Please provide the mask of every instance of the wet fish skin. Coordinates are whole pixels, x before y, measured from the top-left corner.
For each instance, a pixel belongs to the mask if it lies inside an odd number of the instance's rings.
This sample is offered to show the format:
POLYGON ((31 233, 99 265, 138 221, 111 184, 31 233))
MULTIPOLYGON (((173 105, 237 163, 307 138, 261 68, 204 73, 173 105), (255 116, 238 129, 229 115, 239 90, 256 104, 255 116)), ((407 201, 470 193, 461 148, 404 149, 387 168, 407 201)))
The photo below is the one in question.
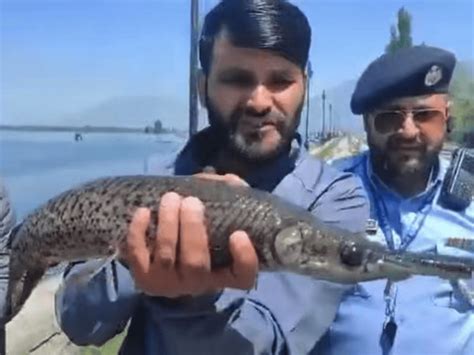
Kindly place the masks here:
POLYGON ((474 269, 474 262, 459 261, 438 257, 432 259, 407 253, 401 255, 393 253, 359 235, 324 225, 306 210, 286 202, 272 194, 242 186, 231 186, 225 182, 193 177, 121 176, 95 180, 65 192, 50 200, 27 216, 16 233, 11 246, 10 270, 7 309, 2 310, 0 322, 6 323, 17 314, 48 267, 59 262, 70 262, 91 259, 113 257, 126 238, 128 230, 134 211, 139 207, 151 208, 153 218, 147 233, 149 244, 154 242, 160 197, 166 192, 174 191, 183 196, 194 196, 199 198, 205 206, 205 219, 210 242, 211 261, 214 268, 229 265, 231 261, 228 246, 228 238, 234 230, 243 230, 248 233, 256 250, 262 270, 275 270, 282 269, 340 283, 352 283, 383 278, 402 279, 416 273, 450 278, 467 277, 474 269))

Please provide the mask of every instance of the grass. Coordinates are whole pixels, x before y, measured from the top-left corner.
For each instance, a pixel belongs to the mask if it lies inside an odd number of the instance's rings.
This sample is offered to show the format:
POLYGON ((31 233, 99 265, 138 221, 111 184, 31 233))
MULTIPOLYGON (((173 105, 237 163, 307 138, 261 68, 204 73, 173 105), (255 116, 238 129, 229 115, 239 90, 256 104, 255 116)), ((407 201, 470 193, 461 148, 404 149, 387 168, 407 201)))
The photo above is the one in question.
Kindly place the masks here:
POLYGON ((126 333, 123 332, 110 340, 105 344, 101 347, 89 346, 81 349, 81 355, 117 355, 117 354, 124 339, 126 333))

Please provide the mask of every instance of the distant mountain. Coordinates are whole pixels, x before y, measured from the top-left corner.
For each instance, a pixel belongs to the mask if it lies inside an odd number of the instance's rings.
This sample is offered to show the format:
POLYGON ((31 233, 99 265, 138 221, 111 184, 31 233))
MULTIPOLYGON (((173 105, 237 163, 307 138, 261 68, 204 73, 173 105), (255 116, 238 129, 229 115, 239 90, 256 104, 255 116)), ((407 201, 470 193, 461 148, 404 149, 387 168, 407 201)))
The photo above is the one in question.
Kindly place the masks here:
MULTIPOLYGON (((353 115, 350 109, 350 99, 356 84, 356 80, 348 80, 334 87, 326 89, 326 107, 325 111, 326 123, 326 128, 328 127, 330 114, 329 104, 332 104, 332 115, 334 123, 337 128, 354 133, 359 133, 363 131, 363 127, 361 117, 353 115)), ((322 98, 320 96, 310 98, 310 130, 321 130, 322 124, 322 98)))
POLYGON ((158 119, 162 122, 163 127, 183 129, 187 127, 188 123, 188 104, 175 99, 155 96, 125 96, 123 97, 115 97, 76 113, 62 116, 60 120, 61 124, 74 125, 108 126, 123 127, 138 127, 153 126, 154 121, 158 119))

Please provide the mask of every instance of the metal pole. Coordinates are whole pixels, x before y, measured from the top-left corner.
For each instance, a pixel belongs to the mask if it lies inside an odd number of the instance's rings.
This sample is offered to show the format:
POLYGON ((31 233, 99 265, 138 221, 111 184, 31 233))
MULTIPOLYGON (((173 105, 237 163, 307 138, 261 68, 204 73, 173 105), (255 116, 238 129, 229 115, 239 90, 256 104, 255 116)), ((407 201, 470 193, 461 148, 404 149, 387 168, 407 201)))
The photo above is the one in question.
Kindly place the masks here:
POLYGON ((331 134, 333 134, 335 130, 335 126, 333 121, 332 112, 332 104, 329 104, 329 123, 330 121, 329 128, 330 126, 329 130, 331 134))
POLYGON ((307 68, 307 77, 306 102, 306 117, 305 138, 305 147, 309 149, 309 118, 310 98, 310 83, 312 75, 312 72, 311 63, 308 59, 307 68))
POLYGON ((325 115, 325 101, 326 97, 325 90, 323 90, 322 95, 322 134, 323 140, 325 137, 326 128, 325 115))
POLYGON ((197 132, 198 124, 198 86, 197 82, 198 70, 198 42, 199 30, 198 26, 199 12, 199 0, 191 0, 190 18, 191 22, 190 35, 191 35, 190 42, 190 52, 189 75, 189 136, 191 136, 197 132))

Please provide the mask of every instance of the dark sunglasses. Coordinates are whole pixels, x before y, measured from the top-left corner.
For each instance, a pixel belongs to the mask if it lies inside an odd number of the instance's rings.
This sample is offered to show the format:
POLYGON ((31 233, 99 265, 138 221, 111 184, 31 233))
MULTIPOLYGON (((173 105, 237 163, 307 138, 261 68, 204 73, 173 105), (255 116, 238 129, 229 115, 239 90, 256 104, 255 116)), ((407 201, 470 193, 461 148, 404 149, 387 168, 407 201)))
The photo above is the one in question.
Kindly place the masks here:
POLYGON ((438 124, 446 119, 446 110, 438 109, 432 109, 399 110, 381 111, 374 112, 374 126, 377 131, 382 134, 393 133, 402 128, 406 118, 411 113, 414 124, 421 129, 431 125, 438 124))

